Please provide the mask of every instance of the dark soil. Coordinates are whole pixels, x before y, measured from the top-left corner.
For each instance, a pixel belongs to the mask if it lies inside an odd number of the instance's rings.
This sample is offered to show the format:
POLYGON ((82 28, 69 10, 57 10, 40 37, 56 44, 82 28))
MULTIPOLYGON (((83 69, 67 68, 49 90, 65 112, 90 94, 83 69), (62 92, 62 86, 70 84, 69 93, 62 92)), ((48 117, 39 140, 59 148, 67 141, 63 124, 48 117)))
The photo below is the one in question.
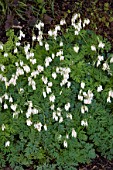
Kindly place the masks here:
MULTIPOLYGON (((46 3, 45 7, 46 11, 47 12, 43 15, 35 15, 31 9, 31 6, 36 6, 36 3, 33 1, 27 0, 26 6, 26 10, 25 10, 23 15, 24 15, 25 20, 19 17, 20 16, 15 13, 16 8, 19 8, 18 1, 19 0, 13 0, 11 4, 10 5, 10 12, 6 10, 6 14, 2 13, 1 17, 0 26, 0 39, 3 43, 7 41, 6 32, 9 28, 14 28, 15 32, 18 32, 19 30, 18 26, 22 28, 23 32, 27 33, 27 41, 31 41, 29 37, 32 35, 32 29, 37 19, 42 19, 45 24, 45 28, 44 32, 46 33, 49 29, 54 27, 57 23, 58 24, 61 18, 66 18, 67 23, 67 27, 70 23, 70 21, 72 16, 75 12, 80 13, 82 18, 89 18, 91 22, 90 27, 87 28, 94 30, 96 33, 101 35, 106 38, 113 44, 113 11, 112 13, 113 5, 113 0, 100 0, 102 1, 97 0, 91 1, 93 0, 56 0, 52 6, 50 3, 46 3), (15 6, 15 10, 13 9, 15 6)), ((79 165, 78 170, 113 170, 113 159, 112 161, 106 160, 108 159, 101 157, 103 156, 97 156, 91 163, 83 165, 83 164, 79 165)), ((3 169, 6 170, 12 170, 9 166, 3 169)), ((32 166, 29 168, 25 168, 25 170, 33 170, 32 166)), ((112 53, 113 51, 113 46, 112 48, 112 53)))

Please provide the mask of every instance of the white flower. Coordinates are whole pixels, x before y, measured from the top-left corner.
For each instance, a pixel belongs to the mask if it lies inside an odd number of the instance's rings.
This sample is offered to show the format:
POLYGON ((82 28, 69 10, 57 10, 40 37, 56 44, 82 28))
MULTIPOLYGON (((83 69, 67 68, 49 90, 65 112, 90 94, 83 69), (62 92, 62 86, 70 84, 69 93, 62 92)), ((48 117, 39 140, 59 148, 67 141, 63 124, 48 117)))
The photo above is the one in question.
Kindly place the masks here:
POLYGON ((6 127, 4 126, 6 125, 2 124, 2 131, 4 131, 6 127))
POLYGON ((38 65, 37 68, 40 74, 42 71, 44 71, 44 67, 40 65, 38 65))
POLYGON ((39 123, 34 124, 34 128, 38 130, 40 133, 42 125, 40 121, 39 123))
POLYGON ((103 63, 103 68, 101 69, 105 70, 109 70, 109 66, 107 62, 103 63))
POLYGON ((58 115, 57 117, 56 112, 53 112, 53 119, 55 119, 55 121, 58 121, 58 115))
POLYGON ((91 49, 92 51, 96 51, 96 47, 93 45, 92 44, 91 49))
POLYGON ((44 27, 44 24, 41 20, 39 23, 35 25, 36 28, 40 30, 41 30, 41 27, 44 27))
POLYGON ((48 32, 49 37, 50 36, 53 36, 53 31, 50 29, 48 32))
POLYGON ((69 139, 69 135, 67 134, 66 133, 66 138, 69 139))
POLYGON ((109 96, 113 98, 113 91, 111 89, 109 92, 109 96))
POLYGON ((20 30, 20 36, 18 38, 20 41, 22 37, 25 38, 25 34, 20 30))
POLYGON ((0 97, 0 103, 2 103, 2 97, 0 97))
POLYGON ((3 46, 0 42, 0 50, 3 50, 3 46))
POLYGON ((70 103, 66 103, 68 104, 65 104, 65 110, 68 111, 70 107, 70 103))
POLYGON ((64 56, 60 56, 60 61, 64 60, 64 56))
POLYGON ((97 62, 97 68, 99 66, 101 62, 100 61, 99 59, 97 62))
POLYGON ((8 141, 5 143, 5 147, 11 146, 10 145, 10 141, 8 141))
POLYGON ((81 107, 81 113, 85 113, 85 111, 88 112, 88 107, 84 105, 82 106, 81 107))
POLYGON ((48 82, 47 77, 42 76, 42 80, 44 83, 45 84, 49 83, 48 82))
POLYGON ((56 58, 55 57, 55 54, 53 52, 52 54, 52 59, 56 58))
POLYGON ((52 62, 52 58, 50 57, 46 57, 45 62, 45 67, 48 67, 50 62, 52 62))
POLYGON ((81 122, 81 126, 88 126, 88 124, 87 120, 82 120, 81 122))
POLYGON ((100 48, 104 48, 105 44, 101 42, 100 41, 98 47, 100 48))
POLYGON ((74 129, 73 127, 72 132, 72 137, 76 138, 77 137, 77 133, 74 129))
POLYGON ((20 46, 21 43, 20 42, 16 42, 16 46, 20 46))
POLYGON ((35 108, 33 108, 32 111, 33 114, 38 114, 38 110, 35 108))
POLYGON ((60 31, 60 25, 56 25, 55 27, 55 31, 60 31))
POLYGON ((101 84, 97 89, 97 92, 101 92, 103 89, 101 84))
POLYGON ((66 23, 65 19, 61 19, 60 24, 61 25, 67 24, 66 23))
POLYGON ((66 147, 67 149, 68 145, 67 142, 68 141, 64 140, 64 147, 66 147))
POLYGON ((55 106, 53 103, 50 107, 51 110, 54 110, 55 106))
POLYGON ((46 51, 50 50, 49 49, 49 45, 46 41, 45 46, 46 51))
POLYGON ((76 35, 80 34, 79 33, 78 29, 77 31, 76 29, 74 33, 76 34, 74 35, 76 35))
POLYGON ((32 101, 28 101, 29 107, 29 108, 33 107, 33 105, 32 101))
POLYGON ((30 54, 30 57, 34 57, 34 53, 32 52, 28 53, 30 54))
POLYGON ((59 122, 60 123, 64 122, 63 121, 63 117, 60 117, 59 122))
POLYGON ((55 95, 53 94, 52 93, 49 97, 50 102, 54 102, 55 100, 55 95))
POLYGON ((17 53, 18 51, 18 49, 16 47, 14 50, 14 53, 17 53))
POLYGON ((19 67, 18 67, 16 72, 16 76, 23 75, 24 75, 24 73, 23 69, 22 69, 19 67))
POLYGON ((51 88, 47 86, 46 85, 46 90, 47 94, 51 93, 51 88))
POLYGON ((48 82, 48 86, 51 87, 52 87, 53 83, 52 85, 52 82, 48 82))
POLYGON ((27 126, 31 126, 32 125, 32 121, 29 119, 26 120, 27 126))
POLYGON ((71 82, 68 81, 67 84, 68 89, 71 85, 71 82))
POLYGON ((6 70, 5 69, 5 66, 4 65, 0 65, 1 72, 2 71, 6 70))
POLYGON ((99 55, 98 57, 99 61, 103 61, 104 59, 104 57, 99 55))
POLYGON ((72 114, 67 114, 66 117, 71 119, 72 121, 72 114))
POLYGON ((11 104, 11 106, 10 106, 13 111, 16 111, 17 105, 18 104, 11 104))
POLYGON ((24 72, 25 70, 27 74, 28 73, 30 72, 30 67, 28 65, 24 65, 26 66, 23 66, 24 72))
POLYGON ((8 53, 4 53, 4 57, 8 57, 8 53))
POLYGON ((54 71, 52 74, 52 76, 55 80, 57 76, 57 75, 54 71))
POLYGON ((78 53, 79 49, 79 48, 80 47, 77 46, 73 47, 73 48, 76 53, 78 53))
POLYGON ((60 45, 61 48, 63 46, 63 42, 61 40, 60 45))
POLYGON ((84 99, 84 104, 91 104, 91 99, 89 97, 88 99, 84 99))
POLYGON ((83 96, 79 95, 78 96, 78 100, 83 101, 83 96))
POLYGON ((24 48, 25 54, 27 54, 29 49, 30 49, 30 44, 28 43, 24 48))
POLYGON ((110 60, 110 63, 113 63, 113 56, 110 60))
POLYGON ((56 54, 57 57, 63 55, 63 50, 61 50, 63 49, 59 50, 56 54))
POLYGON ((24 93, 24 89, 22 88, 20 88, 19 91, 20 93, 24 93))
POLYGON ((110 95, 107 99, 107 103, 111 103, 110 95))
POLYGON ((46 93, 47 92, 43 91, 43 97, 46 98, 46 93))
POLYGON ((5 100, 9 100, 7 99, 9 98, 7 93, 5 93, 4 96, 5 100))
POLYGON ((81 88, 84 89, 85 85, 85 83, 83 82, 81 82, 81 88))
POLYGON ((85 25, 86 23, 87 25, 91 22, 90 21, 89 19, 85 19, 83 23, 83 28, 85 25))
POLYGON ((5 102, 4 107, 4 109, 8 109, 8 106, 5 102))
POLYGON ((45 123, 44 128, 44 130, 47 131, 47 125, 45 123))
POLYGON ((39 44, 41 46, 43 46, 43 43, 40 39, 39 44))
POLYGON ((33 65, 36 64, 36 59, 30 59, 30 61, 33 65))
POLYGON ((32 107, 31 109, 30 105, 26 113, 26 117, 29 118, 30 117, 32 112, 32 107))
POLYGON ((32 37, 33 42, 34 41, 36 40, 36 36, 34 34, 32 37))

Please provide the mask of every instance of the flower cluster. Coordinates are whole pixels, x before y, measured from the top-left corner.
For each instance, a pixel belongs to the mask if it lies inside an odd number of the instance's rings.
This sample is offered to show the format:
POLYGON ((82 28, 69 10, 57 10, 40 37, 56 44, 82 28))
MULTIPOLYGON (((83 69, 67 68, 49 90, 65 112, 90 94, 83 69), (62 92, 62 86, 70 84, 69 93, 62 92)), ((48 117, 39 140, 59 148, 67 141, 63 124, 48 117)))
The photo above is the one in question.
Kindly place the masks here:
MULTIPOLYGON (((18 118, 20 113, 26 117, 25 121, 28 128, 33 128, 40 132, 43 130, 47 131, 49 123, 48 117, 51 117, 51 121, 56 123, 59 126, 63 124, 67 125, 65 121, 71 122, 70 129, 66 130, 67 126, 63 131, 58 140, 63 140, 63 144, 66 149, 68 146, 68 139, 71 137, 76 139, 79 135, 78 134, 77 127, 76 123, 72 123, 75 121, 74 116, 72 110, 73 104, 71 103, 70 94, 73 82, 77 83, 76 82, 76 76, 73 78, 72 70, 68 59, 70 59, 72 64, 74 59, 78 65, 81 64, 82 64, 81 60, 78 64, 79 59, 82 55, 79 56, 82 48, 79 42, 80 41, 72 43, 72 54, 70 49, 67 56, 65 52, 64 53, 65 48, 64 47, 65 43, 62 37, 58 41, 59 47, 56 47, 56 49, 51 48, 53 44, 48 41, 44 41, 43 35, 43 31, 44 23, 40 22, 34 26, 38 31, 38 37, 34 33, 32 37, 32 42, 37 41, 39 46, 44 52, 41 57, 36 54, 35 55, 35 51, 29 43, 21 46, 21 39, 25 38, 25 34, 21 31, 17 41, 14 45, 13 53, 12 55, 17 57, 17 61, 12 63, 14 70, 13 74, 8 75, 7 63, 0 64, 0 78, 1 84, 5 84, 6 92, 0 96, 0 103, 5 111, 9 109, 12 114, 12 118, 18 118), (10 87, 13 92, 18 94, 18 97, 24 98, 23 109, 24 110, 20 109, 19 103, 16 103, 18 99, 10 94, 10 87), (49 116, 44 115, 46 109, 48 108, 49 116), (39 57, 43 58, 40 65, 39 61, 39 57), (37 101, 35 106, 34 97, 37 101), (21 47, 23 48, 23 54, 19 53, 22 52, 21 47), (38 108, 41 107, 42 111, 41 112, 38 108), (67 132, 70 131, 71 135, 67 132), (26 90, 24 86, 27 86, 26 90), (26 105, 28 106, 26 110, 26 105), (40 116, 42 113, 42 117, 40 116)), ((87 83, 85 85, 85 79, 83 79, 79 76, 80 87, 77 93, 77 100, 82 104, 80 107, 81 116, 89 111, 90 106, 92 103, 94 97, 93 90, 90 90, 91 88, 86 89, 87 83)), ((79 13, 72 16, 71 24, 74 28, 75 37, 79 36, 81 29, 90 23, 90 19, 84 19, 83 24, 79 13)), ((98 54, 96 60, 96 70, 102 65, 102 72, 106 71, 110 72, 110 67, 107 60, 104 62, 104 55, 98 54)), ((53 38, 52 40, 56 43, 57 38, 58 34, 61 30, 61 26, 66 25, 66 20, 62 19, 59 25, 56 25, 54 30, 48 30, 48 36, 53 38)), ((106 46, 102 41, 98 41, 98 45, 93 44, 89 46, 92 53, 97 54, 98 49, 102 49, 106 46)), ((0 49, 5 60, 10 57, 10 53, 4 51, 3 52, 4 48, 3 44, 0 44, 0 49)), ((100 81, 99 83, 96 90, 100 94, 104 91, 103 86, 100 81)), ((85 118, 80 121, 80 126, 85 126, 87 127, 89 123, 85 118)), ((113 92, 111 89, 108 95, 107 102, 111 102, 111 98, 113 98, 113 92)), ((6 127, 3 122, 1 128, 4 133, 6 127)), ((6 147, 10 146, 10 141, 6 141, 5 146, 6 147)), ((113 63, 113 56, 110 61, 110 63, 113 63)), ((90 76, 88 72, 86 76, 90 76)), ((73 70, 74 73, 75 66, 73 70)))

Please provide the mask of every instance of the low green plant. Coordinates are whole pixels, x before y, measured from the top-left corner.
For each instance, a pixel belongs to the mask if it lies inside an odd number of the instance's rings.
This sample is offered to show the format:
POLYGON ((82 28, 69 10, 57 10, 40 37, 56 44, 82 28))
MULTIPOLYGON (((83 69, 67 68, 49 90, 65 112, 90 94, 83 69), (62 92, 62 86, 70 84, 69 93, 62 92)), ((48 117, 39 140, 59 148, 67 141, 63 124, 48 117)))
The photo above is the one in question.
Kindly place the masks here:
POLYGON ((13 30, 7 31, 8 41, 4 44, 0 43, 0 128, 0 139, 1 143, 0 148, 0 164, 2 168, 8 163, 13 169, 22 169, 31 165, 36 169, 42 168, 46 170, 48 167, 52 169, 56 168, 69 170, 76 168, 79 163, 87 163, 96 157, 96 152, 98 151, 109 159, 113 159, 112 142, 113 116, 112 112, 113 92, 113 58, 109 51, 111 47, 110 43, 105 39, 89 30, 84 30, 85 25, 89 23, 88 19, 81 21, 79 14, 75 14, 72 18, 72 24, 65 32, 62 32, 62 27, 65 23, 65 19, 60 21, 60 25, 56 25, 54 30, 49 30, 47 39, 44 38, 43 33, 43 29, 44 25, 41 21, 35 25, 35 29, 38 29, 38 36, 32 35, 32 43, 30 44, 26 42, 23 45, 22 39, 26 35, 20 30, 19 37, 15 36, 13 30), (51 163, 53 166, 49 167, 51 163))

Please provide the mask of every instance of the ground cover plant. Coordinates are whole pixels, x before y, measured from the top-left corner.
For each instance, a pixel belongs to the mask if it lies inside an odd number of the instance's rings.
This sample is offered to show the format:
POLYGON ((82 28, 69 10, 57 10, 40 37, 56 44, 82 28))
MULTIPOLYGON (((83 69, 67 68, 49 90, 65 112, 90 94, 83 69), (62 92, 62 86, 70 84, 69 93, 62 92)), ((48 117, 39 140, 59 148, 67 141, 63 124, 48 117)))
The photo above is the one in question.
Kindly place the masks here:
POLYGON ((85 25, 89 24, 90 20, 86 19, 82 21, 79 14, 75 14, 72 18, 70 27, 65 31, 66 20, 62 19, 59 25, 56 25, 54 30, 49 30, 47 39, 44 38, 43 33, 43 29, 44 25, 41 21, 36 23, 32 36, 32 42, 30 45, 27 41, 22 42, 23 37, 25 40, 26 36, 20 29, 19 35, 15 36, 14 31, 10 30, 7 32, 8 40, 5 44, 0 44, 0 106, 0 127, 0 139, 1 143, 0 150, 0 164, 2 168, 8 163, 14 169, 23 169, 28 166, 33 165, 35 169, 39 170, 40 169, 74 169, 80 163, 87 163, 96 156, 97 151, 109 159, 113 159, 113 136, 112 132, 113 128, 112 100, 113 96, 113 56, 109 53, 111 46, 107 40, 89 30, 84 30, 85 25))

